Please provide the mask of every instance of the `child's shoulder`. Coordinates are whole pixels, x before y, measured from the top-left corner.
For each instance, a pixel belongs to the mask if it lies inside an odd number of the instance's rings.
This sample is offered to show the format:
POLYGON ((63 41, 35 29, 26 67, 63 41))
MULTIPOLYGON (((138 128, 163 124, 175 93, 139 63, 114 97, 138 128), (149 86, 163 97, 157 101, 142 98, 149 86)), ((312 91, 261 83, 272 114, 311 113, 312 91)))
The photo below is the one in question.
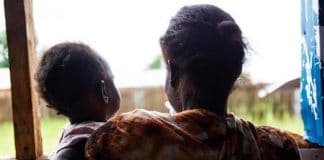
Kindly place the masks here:
POLYGON ((76 147, 81 143, 79 142, 85 142, 94 131, 104 124, 104 122, 100 122, 88 121, 89 122, 84 122, 76 124, 70 124, 65 126, 61 135, 61 138, 60 138, 58 147, 56 151, 56 153, 57 153, 63 149, 67 148, 71 148, 76 147))

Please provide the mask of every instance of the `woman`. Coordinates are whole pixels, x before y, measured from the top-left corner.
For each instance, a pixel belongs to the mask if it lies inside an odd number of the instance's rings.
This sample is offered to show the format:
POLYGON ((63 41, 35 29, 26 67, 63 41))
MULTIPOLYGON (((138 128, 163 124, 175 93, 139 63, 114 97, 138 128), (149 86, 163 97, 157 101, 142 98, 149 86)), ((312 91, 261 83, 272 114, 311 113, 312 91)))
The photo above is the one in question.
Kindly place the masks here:
POLYGON ((203 160, 226 159, 253 160, 270 160, 287 159, 292 160, 299 159, 297 146, 292 136, 287 133, 271 127, 257 127, 250 123, 227 113, 227 100, 235 81, 241 73, 245 54, 245 47, 239 27, 230 15, 221 9, 211 5, 194 5, 184 7, 171 19, 170 24, 166 32, 162 37, 160 42, 167 68, 166 92, 170 102, 178 113, 174 115, 138 110, 115 117, 102 127, 97 130, 88 141, 86 149, 86 157, 91 160, 98 159, 166 159, 170 160, 181 159, 199 159, 203 160))
POLYGON ((88 137, 95 130, 106 122, 107 119, 114 115, 119 108, 120 100, 119 94, 113 82, 113 78, 112 73, 107 63, 91 48, 85 44, 77 43, 60 43, 52 47, 45 52, 40 62, 36 75, 36 79, 38 86, 38 91, 49 107, 55 109, 58 113, 67 117, 70 122, 63 130, 57 149, 50 160, 79 160, 84 159, 84 147, 88 137))

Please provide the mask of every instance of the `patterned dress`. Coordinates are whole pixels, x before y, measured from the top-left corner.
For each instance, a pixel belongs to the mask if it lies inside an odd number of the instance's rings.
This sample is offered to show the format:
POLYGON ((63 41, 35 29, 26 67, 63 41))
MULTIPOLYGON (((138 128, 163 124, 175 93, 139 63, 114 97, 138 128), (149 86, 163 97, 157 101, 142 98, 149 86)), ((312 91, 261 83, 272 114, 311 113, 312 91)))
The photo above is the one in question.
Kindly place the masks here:
POLYGON ((76 144, 85 139, 89 139, 87 138, 97 129, 105 123, 103 122, 86 121, 78 124, 69 124, 65 126, 63 130, 60 138, 59 143, 56 150, 54 154, 56 154, 62 150, 66 148, 73 148, 76 144))
POLYGON ((238 118, 231 114, 228 115, 226 119, 222 119, 214 113, 201 109, 189 110, 173 115, 151 111, 141 110, 137 110, 117 116, 113 118, 95 132, 89 139, 85 149, 86 158, 90 160, 277 160, 281 159, 290 160, 295 160, 300 159, 295 141, 291 135, 274 128, 264 126, 260 127, 256 127, 251 123, 238 118))

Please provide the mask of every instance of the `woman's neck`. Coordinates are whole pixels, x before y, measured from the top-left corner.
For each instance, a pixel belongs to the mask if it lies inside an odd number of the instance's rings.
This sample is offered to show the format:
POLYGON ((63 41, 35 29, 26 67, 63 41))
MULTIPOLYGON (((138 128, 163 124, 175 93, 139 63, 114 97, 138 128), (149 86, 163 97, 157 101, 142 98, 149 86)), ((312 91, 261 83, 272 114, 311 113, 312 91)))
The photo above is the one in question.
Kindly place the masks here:
POLYGON ((183 109, 181 110, 196 109, 205 109, 209 111, 213 112, 220 116, 225 118, 227 114, 227 99, 225 100, 221 100, 205 101, 201 102, 193 100, 188 100, 182 103, 183 109))

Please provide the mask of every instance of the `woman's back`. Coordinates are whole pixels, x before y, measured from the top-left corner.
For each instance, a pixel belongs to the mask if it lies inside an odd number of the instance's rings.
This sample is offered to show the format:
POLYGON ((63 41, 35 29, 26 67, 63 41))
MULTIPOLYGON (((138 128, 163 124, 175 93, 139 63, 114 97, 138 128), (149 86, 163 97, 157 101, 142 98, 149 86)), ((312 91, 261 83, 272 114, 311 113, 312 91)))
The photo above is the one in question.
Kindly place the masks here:
POLYGON ((277 129, 266 127, 255 127, 250 123, 229 114, 225 121, 214 113, 201 109, 194 109, 181 112, 172 116, 167 114, 142 110, 138 110, 115 117, 95 132, 89 140, 86 149, 86 157, 91 160, 100 159, 122 160, 139 159, 147 160, 160 159, 174 160, 185 159, 217 160, 232 159, 248 160, 287 159, 291 160, 299 158, 297 147, 292 137, 288 134, 277 129))

